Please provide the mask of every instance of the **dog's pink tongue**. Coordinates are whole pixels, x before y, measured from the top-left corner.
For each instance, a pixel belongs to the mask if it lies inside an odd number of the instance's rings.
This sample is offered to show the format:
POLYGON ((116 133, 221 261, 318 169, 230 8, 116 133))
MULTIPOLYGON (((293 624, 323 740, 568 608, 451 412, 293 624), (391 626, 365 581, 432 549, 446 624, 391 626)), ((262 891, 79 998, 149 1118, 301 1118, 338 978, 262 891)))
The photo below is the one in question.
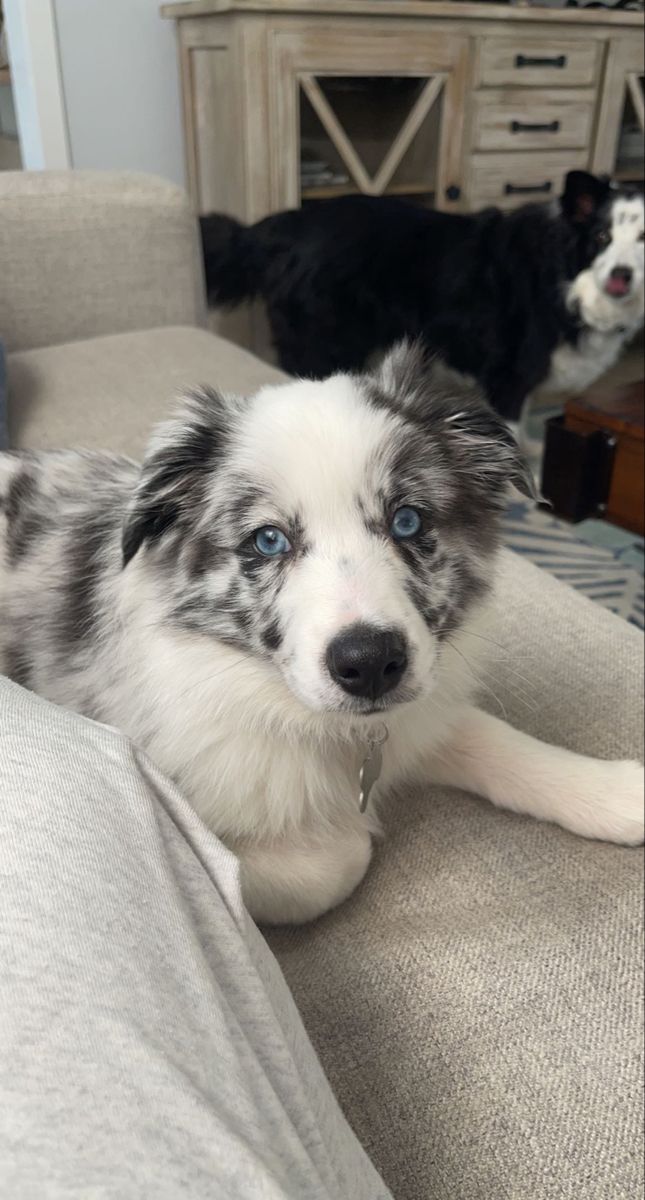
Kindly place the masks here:
POLYGON ((606 293, 611 296, 620 297, 626 295, 629 290, 629 283, 624 279, 620 277, 610 277, 607 281, 605 287, 606 293))

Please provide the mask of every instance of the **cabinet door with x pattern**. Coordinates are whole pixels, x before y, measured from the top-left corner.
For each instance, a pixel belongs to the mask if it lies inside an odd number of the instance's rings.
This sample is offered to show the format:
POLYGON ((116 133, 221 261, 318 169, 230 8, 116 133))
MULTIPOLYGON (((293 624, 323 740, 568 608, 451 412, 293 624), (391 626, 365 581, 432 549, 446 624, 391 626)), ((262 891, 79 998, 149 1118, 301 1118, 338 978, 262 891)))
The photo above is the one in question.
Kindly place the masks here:
POLYGON ((620 183, 642 183, 644 176, 643 136, 645 129, 645 97, 644 88, 645 66, 642 38, 635 35, 633 39, 615 38, 609 42, 604 82, 599 109, 592 159, 592 169, 598 173, 607 173, 620 183))
POLYGON ((310 22, 273 28, 268 57, 271 209, 276 210, 343 194, 400 195, 443 210, 459 209, 462 192, 462 158, 466 84, 469 70, 469 39, 449 30, 381 22, 375 19, 354 24, 345 20, 335 27, 310 22))

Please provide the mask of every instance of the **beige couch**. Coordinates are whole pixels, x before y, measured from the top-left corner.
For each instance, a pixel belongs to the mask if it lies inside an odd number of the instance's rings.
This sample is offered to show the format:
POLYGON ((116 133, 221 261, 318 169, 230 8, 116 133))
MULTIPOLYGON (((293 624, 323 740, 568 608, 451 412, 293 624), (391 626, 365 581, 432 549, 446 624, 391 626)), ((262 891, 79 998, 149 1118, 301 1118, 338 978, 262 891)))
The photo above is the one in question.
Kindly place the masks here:
POLYGON ((218 378, 224 388, 255 388, 281 374, 207 331, 203 285, 198 260, 197 227, 183 192, 170 184, 127 173, 0 173, 0 335, 9 354, 10 442, 15 448, 78 444, 140 455, 152 424, 164 416, 183 385, 218 378))
MULTIPOLYGON (((555 828, 497 810, 466 795, 435 790, 391 796, 385 811, 387 834, 366 881, 349 903, 312 926, 268 934, 344 1111, 398 1200, 634 1200, 640 1194, 642 1166, 640 1083, 642 880, 641 852, 583 841, 555 828)), ((183 384, 207 382, 246 392, 281 376, 274 369, 207 332, 193 218, 183 195, 168 184, 132 175, 0 175, 0 331, 9 353, 10 433, 14 446, 86 445, 140 454, 148 432, 183 384)), ((542 738, 606 757, 642 754, 642 638, 636 631, 525 563, 508 555, 501 572, 497 658, 486 681, 485 705, 542 738)))

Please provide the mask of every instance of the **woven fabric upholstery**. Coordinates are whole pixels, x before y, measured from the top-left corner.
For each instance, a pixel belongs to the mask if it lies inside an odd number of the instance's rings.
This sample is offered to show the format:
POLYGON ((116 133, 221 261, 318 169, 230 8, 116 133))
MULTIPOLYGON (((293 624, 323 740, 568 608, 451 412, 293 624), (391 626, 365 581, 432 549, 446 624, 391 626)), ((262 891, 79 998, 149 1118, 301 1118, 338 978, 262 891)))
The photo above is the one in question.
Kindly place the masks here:
POLYGON ((185 195, 178 187, 148 175, 83 172, 0 172, 0 333, 8 350, 26 349, 106 334, 165 325, 203 325, 205 318, 202 277, 197 255, 197 225, 185 195))
POLYGON ((9 355, 8 371, 10 386, 9 426, 11 447, 23 449, 41 449, 78 446, 91 449, 105 449, 141 457, 153 426, 168 415, 181 391, 204 384, 223 390, 251 394, 263 385, 285 379, 281 373, 229 342, 200 329, 181 327, 114 335, 9 355))

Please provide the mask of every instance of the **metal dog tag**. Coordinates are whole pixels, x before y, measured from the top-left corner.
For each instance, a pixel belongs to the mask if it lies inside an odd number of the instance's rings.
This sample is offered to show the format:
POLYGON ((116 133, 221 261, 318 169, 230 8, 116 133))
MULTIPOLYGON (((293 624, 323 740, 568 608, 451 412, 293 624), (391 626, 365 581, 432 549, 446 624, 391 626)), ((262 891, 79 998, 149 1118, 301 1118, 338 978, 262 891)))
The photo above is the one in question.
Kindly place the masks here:
POLYGON ((381 732, 368 739, 368 753, 361 766, 359 776, 360 793, 359 798, 359 809, 361 813, 365 812, 371 791, 380 776, 383 763, 383 757, 381 747, 387 739, 388 733, 386 726, 382 726, 381 732))

